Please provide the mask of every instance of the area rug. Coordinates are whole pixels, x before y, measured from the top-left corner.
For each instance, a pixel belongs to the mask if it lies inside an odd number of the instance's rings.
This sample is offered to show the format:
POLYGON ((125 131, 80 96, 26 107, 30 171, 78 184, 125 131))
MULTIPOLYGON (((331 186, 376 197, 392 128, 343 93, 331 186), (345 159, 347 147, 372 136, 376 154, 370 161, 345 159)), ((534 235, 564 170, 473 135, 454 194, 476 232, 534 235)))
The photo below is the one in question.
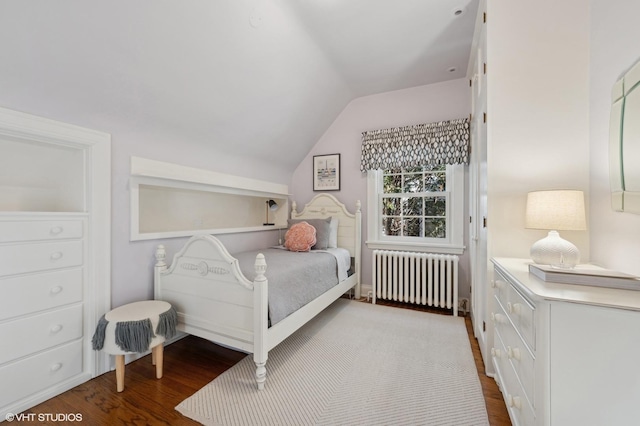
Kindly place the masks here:
POLYGON ((267 364, 267 379, 264 391, 257 391, 254 377, 255 367, 251 354, 176 407, 181 414, 206 425, 489 425, 486 408, 465 325, 461 318, 340 299, 270 352, 267 364))

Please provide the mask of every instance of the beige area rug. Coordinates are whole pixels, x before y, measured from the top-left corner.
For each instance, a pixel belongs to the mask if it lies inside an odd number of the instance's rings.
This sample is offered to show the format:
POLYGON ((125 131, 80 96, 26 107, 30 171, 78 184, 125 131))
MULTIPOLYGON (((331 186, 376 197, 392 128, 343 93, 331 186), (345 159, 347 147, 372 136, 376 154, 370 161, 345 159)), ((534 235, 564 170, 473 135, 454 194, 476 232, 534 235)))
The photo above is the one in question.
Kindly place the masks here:
POLYGON ((489 425, 481 387, 463 319, 454 317, 339 299, 314 319, 271 351, 267 364, 267 379, 264 391, 257 391, 254 378, 255 367, 251 354, 175 408, 183 415, 207 425, 489 425))

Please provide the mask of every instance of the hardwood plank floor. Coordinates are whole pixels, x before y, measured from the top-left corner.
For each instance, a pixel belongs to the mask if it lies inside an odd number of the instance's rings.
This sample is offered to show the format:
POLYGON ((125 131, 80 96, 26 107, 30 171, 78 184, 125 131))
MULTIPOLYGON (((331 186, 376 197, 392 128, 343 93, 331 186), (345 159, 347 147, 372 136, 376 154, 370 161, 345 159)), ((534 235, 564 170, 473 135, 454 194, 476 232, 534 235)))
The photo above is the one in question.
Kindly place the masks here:
MULTIPOLYGON (((26 413, 44 414, 69 414, 76 413, 82 415, 82 424, 99 425, 197 425, 200 424, 182 416, 173 408, 243 358, 245 354, 221 347, 203 339, 192 336, 188 336, 164 349, 164 375, 162 379, 155 379, 155 368, 152 364, 150 354, 127 365, 125 376, 125 390, 119 394, 116 390, 115 372, 106 373, 26 411, 26 413)), ((486 376, 477 341, 473 336, 470 319, 466 318, 466 324, 484 395, 491 425, 500 426, 511 424, 500 392, 494 380, 486 376)), ((37 421, 32 424, 44 424, 59 425, 65 423, 57 421, 43 422, 37 421)))

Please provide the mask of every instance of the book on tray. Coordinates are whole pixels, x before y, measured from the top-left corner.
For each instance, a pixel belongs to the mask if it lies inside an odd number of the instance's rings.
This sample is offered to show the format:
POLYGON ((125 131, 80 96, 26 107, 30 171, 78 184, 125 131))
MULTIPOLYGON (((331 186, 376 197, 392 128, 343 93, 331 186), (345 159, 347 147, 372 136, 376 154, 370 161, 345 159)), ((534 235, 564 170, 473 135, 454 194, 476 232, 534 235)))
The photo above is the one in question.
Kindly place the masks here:
POLYGON ((545 281, 567 284, 572 284, 592 286, 612 288, 634 290, 640 290, 640 278, 636 276, 613 270, 603 269, 589 265, 579 265, 574 268, 568 268, 566 269, 554 267, 549 265, 529 264, 529 271, 537 277, 545 281))

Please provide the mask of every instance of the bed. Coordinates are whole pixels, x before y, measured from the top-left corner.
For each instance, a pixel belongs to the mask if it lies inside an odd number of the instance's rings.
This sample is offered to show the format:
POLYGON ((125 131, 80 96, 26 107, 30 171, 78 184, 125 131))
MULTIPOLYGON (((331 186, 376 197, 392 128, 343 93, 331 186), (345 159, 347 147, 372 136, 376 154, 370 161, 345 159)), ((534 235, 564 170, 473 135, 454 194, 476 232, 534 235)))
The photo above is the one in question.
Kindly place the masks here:
MULTIPOLYGON (((154 299, 169 301, 178 313, 178 330, 248 353, 252 353, 256 368, 256 383, 259 390, 264 389, 266 378, 266 366, 268 352, 349 290, 354 289, 356 299, 360 297, 361 203, 356 203, 355 212, 351 213, 333 195, 321 194, 316 196, 298 214, 296 202, 292 202, 291 220, 309 220, 337 218, 337 247, 347 251, 351 266, 350 275, 293 312, 270 324, 269 305, 274 305, 274 299, 270 303, 268 276, 273 276, 276 271, 270 271, 264 253, 258 253, 253 262, 253 274, 244 273, 238 259, 230 254, 218 239, 210 235, 194 235, 173 258, 170 267, 165 261, 166 255, 164 246, 157 247, 154 280, 154 299)), ((324 257, 331 254, 290 253, 294 255, 324 257)))

